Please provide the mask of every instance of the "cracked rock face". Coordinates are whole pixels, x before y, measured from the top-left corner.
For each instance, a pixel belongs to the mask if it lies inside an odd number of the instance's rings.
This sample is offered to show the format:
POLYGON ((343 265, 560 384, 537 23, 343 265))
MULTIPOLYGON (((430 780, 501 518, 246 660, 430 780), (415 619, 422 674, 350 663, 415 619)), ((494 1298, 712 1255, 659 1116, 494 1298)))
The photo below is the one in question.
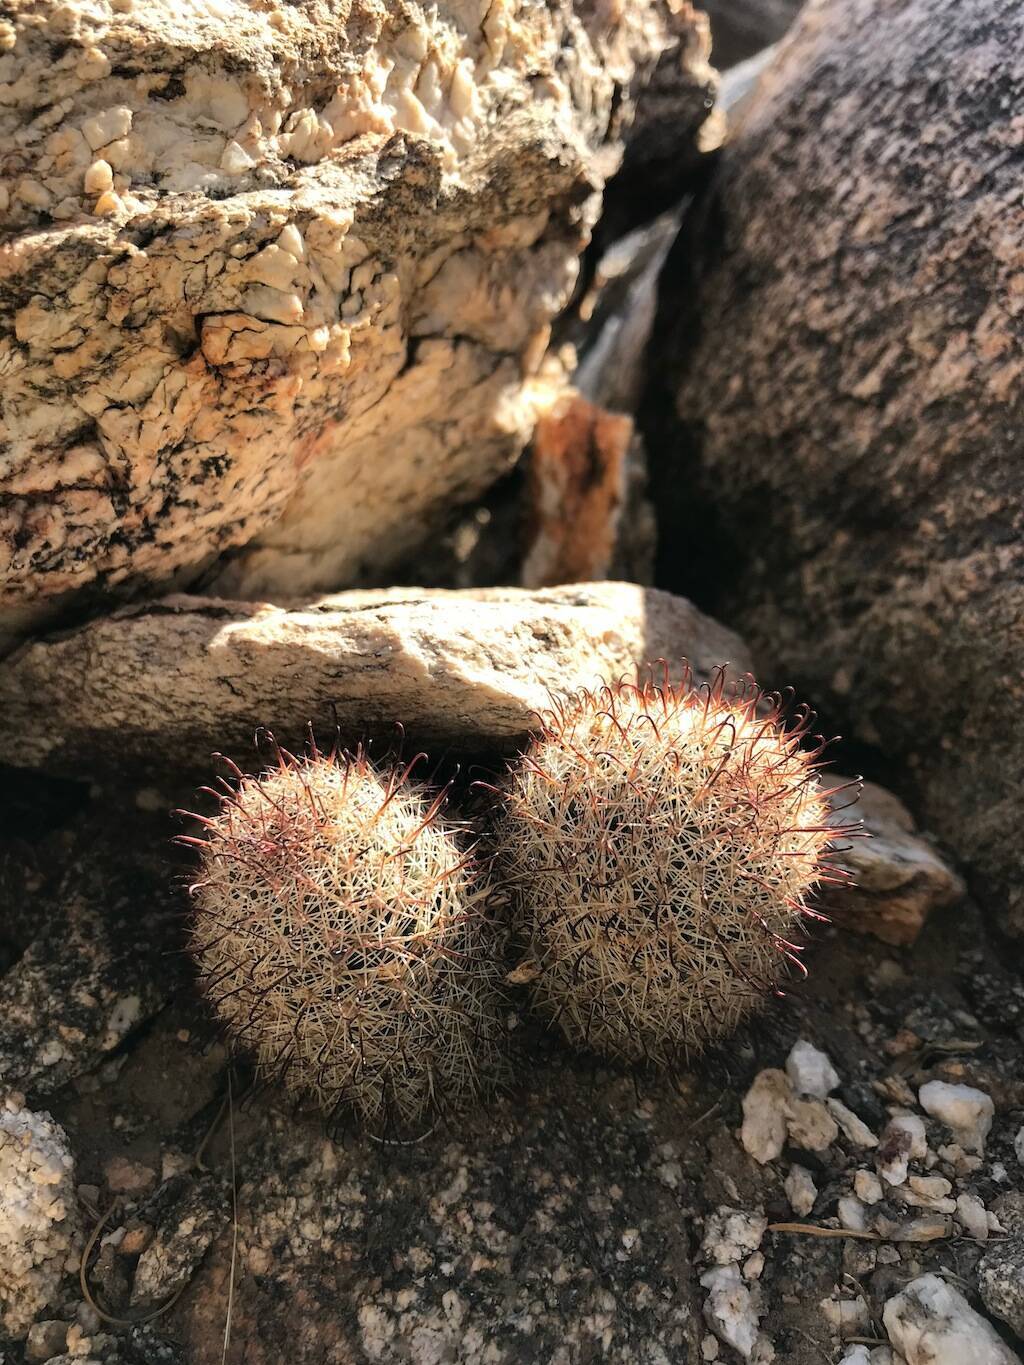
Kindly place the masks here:
POLYGON ((96 4, 14 0, 0 23, 0 439, 4 448, 0 573, 7 628, 23 626, 74 595, 166 583, 206 570, 239 595, 306 591, 352 581, 394 561, 427 533, 434 515, 482 490, 520 451, 551 386, 540 374, 550 321, 569 297, 605 182, 620 160, 649 79, 672 77, 693 117, 675 119, 681 144, 691 145, 711 86, 705 18, 670 0, 612 6, 585 1, 453 0, 437 5, 360 0, 280 6, 217 0, 197 12, 157 0, 97 0, 96 4), (246 546, 226 567, 218 557, 246 546))

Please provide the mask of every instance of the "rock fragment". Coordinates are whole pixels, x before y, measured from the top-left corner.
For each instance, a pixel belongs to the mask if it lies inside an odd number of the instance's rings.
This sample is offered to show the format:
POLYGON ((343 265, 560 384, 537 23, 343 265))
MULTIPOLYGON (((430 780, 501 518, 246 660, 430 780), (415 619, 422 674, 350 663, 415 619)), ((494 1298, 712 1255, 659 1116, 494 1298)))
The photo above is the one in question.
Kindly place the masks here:
POLYGON ((867 1170, 858 1170, 854 1177, 854 1191, 858 1199, 865 1204, 873 1205, 881 1201, 883 1197, 883 1187, 877 1175, 867 1170))
POLYGON ((838 1125, 821 1100, 794 1098, 789 1099, 787 1110, 787 1130, 790 1139, 795 1146, 806 1151, 823 1152, 836 1140, 839 1130, 838 1125))
POLYGON ((766 1164, 781 1155, 787 1138, 788 1101, 791 1094, 791 1088, 785 1072, 777 1069, 766 1069, 759 1073, 742 1101, 743 1117, 740 1139, 745 1150, 760 1164, 766 1164))
POLYGON ((700 1284, 709 1291, 704 1306, 705 1321, 720 1340, 737 1351, 746 1360, 750 1359, 757 1341, 760 1321, 760 1291, 744 1283, 737 1264, 715 1266, 700 1276, 700 1284))
POLYGON ((935 1274, 925 1274, 912 1281, 902 1292, 889 1299, 883 1311, 883 1321, 892 1346, 903 1355, 908 1365, 987 1365, 1020 1365, 1020 1359, 1001 1339, 989 1323, 974 1310, 959 1291, 935 1274))
POLYGON ((882 1132, 875 1155, 876 1170, 890 1186, 901 1186, 907 1179, 909 1161, 924 1160, 927 1153, 927 1141, 923 1122, 918 1115, 894 1115, 882 1132))
MULTIPOLYGON (((836 798, 844 807, 834 818, 844 821, 860 819, 870 837, 849 840, 835 860, 852 874, 852 883, 829 888, 828 909, 840 927, 871 934, 889 944, 900 946, 913 944, 930 914, 961 899, 966 891, 963 879, 918 832, 912 815, 898 798, 876 783, 864 782, 856 802, 850 804, 848 791, 836 798)), ((832 774, 829 785, 842 785, 845 779, 832 774)))
POLYGON ((759 1248, 767 1226, 767 1219, 762 1212, 751 1212, 724 1206, 718 1209, 708 1217, 702 1243, 702 1252, 706 1260, 718 1265, 723 1265, 742 1261, 759 1248))
POLYGON ((150 1310, 176 1293, 190 1280, 216 1237, 226 1225, 227 1216, 222 1193, 210 1179, 194 1182, 184 1177, 161 1190, 144 1212, 149 1216, 159 1216, 160 1224, 155 1235, 140 1256, 133 1281, 131 1302, 134 1308, 150 1310))
POLYGON ((986 1309, 1007 1324, 1020 1340, 1024 1341, 1024 1235, 1015 1235, 992 1244, 980 1260, 978 1267, 979 1290, 986 1309))
POLYGON ((956 1140, 966 1151, 980 1155, 984 1152, 985 1140, 991 1128, 994 1115, 994 1105, 991 1097, 974 1087, 960 1084, 952 1084, 936 1080, 928 1082, 919 1090, 919 1101, 923 1109, 948 1127, 953 1133, 956 1140))
POLYGON ((855 1113, 839 1100, 831 1096, 826 1101, 828 1109, 844 1134, 855 1146, 874 1149, 878 1144, 878 1140, 867 1125, 855 1113))
POLYGON ((809 1215, 814 1205, 818 1191, 812 1175, 804 1166, 794 1163, 787 1174, 784 1184, 785 1191, 791 1207, 795 1213, 802 1217, 809 1215))
POLYGON ((626 493, 627 458, 633 438, 633 420, 624 414, 608 412, 572 391, 557 400, 538 420, 530 451, 528 478, 531 516, 530 541, 522 569, 522 585, 531 588, 607 578, 616 550, 619 522, 626 493))
POLYGON ((67 1341, 68 1323, 60 1320, 50 1319, 35 1322, 28 1330, 25 1340, 25 1359, 32 1365, 38 1365, 64 1353, 67 1341))
POLYGON ((980 1241, 987 1241, 989 1234, 988 1217, 983 1203, 978 1197, 969 1193, 960 1193, 956 1200, 956 1214, 957 1220, 969 1235, 980 1241))
POLYGON ((785 1066, 786 1074, 797 1095, 810 1096, 823 1100, 840 1085, 840 1078, 827 1055, 807 1040, 799 1039, 788 1054, 785 1066))

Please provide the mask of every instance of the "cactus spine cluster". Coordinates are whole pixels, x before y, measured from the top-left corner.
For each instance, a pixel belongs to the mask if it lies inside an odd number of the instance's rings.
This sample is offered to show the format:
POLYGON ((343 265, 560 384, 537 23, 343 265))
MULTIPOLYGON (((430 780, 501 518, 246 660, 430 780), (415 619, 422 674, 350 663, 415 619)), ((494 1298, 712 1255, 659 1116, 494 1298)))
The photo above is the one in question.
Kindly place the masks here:
POLYGON ((802 970, 800 936, 814 885, 845 876, 828 859, 835 839, 850 830, 836 825, 817 776, 821 750, 801 747, 813 718, 800 710, 787 723, 779 697, 765 697, 752 683, 728 684, 720 669, 711 683, 695 689, 688 672, 678 684, 618 684, 579 694, 542 717, 543 725, 509 776, 497 829, 498 866, 513 897, 514 926, 527 954, 518 976, 532 981, 533 1000, 571 1042, 613 1058, 671 1066, 727 1033, 775 992, 793 965, 802 970))
POLYGON ((380 1131, 405 1131, 480 1094, 501 1071, 503 1030, 497 989, 502 969, 481 872, 456 837, 460 829, 440 822, 441 795, 431 801, 405 770, 379 771, 363 756, 323 755, 314 747, 301 759, 277 749, 277 766, 255 778, 234 769, 234 782, 222 782, 217 813, 202 820, 203 837, 185 840, 199 846, 201 870, 195 885, 191 945, 206 994, 230 1035, 254 1055, 259 1071, 316 1100, 330 1114, 350 1107, 380 1131))

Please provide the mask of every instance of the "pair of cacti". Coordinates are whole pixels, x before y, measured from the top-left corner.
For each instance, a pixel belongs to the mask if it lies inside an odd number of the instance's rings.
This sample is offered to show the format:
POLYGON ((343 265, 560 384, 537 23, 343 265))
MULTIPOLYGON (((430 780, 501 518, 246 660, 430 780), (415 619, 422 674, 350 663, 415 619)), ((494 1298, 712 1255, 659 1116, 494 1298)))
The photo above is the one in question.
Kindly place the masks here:
POLYGON ((711 684, 693 688, 688 669, 681 684, 617 684, 577 695, 550 712, 499 790, 488 857, 460 845, 468 826, 442 822, 443 795, 431 800, 405 770, 379 771, 363 756, 278 753, 277 769, 221 785, 219 814, 203 819, 202 860, 191 943, 207 993, 232 1035, 251 1049, 263 1074, 275 1074, 331 1111, 348 1105, 376 1123, 402 1127, 432 1109, 443 1112, 488 1089, 506 1068, 502 1007, 506 927, 491 885, 506 889, 512 908, 510 928, 524 954, 512 979, 529 982, 534 1001, 571 1041, 615 1058, 668 1065, 726 1033, 777 986, 800 949, 792 940, 815 883, 845 875, 828 862, 838 827, 817 778, 819 753, 802 749, 809 713, 787 724, 780 703, 747 683, 726 685, 722 669, 711 684))

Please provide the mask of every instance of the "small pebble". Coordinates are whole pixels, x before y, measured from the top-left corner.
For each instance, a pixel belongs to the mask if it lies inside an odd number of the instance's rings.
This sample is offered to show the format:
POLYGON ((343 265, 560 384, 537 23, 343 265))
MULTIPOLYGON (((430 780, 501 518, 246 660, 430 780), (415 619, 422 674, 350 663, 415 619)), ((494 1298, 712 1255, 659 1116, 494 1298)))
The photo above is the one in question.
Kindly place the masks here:
POLYGON ((857 1197, 863 1204, 872 1205, 878 1203, 883 1197, 883 1187, 881 1181, 874 1172, 865 1169, 856 1171, 854 1178, 854 1190, 857 1197))
POLYGON ((932 1177, 911 1175, 908 1182, 911 1189, 915 1192, 927 1198, 937 1199, 947 1196, 952 1188, 950 1181, 938 1176, 932 1177))
POLYGON ((824 1100, 828 1094, 839 1086, 840 1078, 828 1056, 804 1038, 796 1042, 788 1055, 785 1065, 786 1074, 796 1094, 811 1096, 824 1100))
POLYGON ((112 1193, 136 1194, 145 1193, 154 1188, 157 1182, 157 1174, 153 1169, 140 1163, 121 1156, 115 1156, 106 1163, 104 1170, 107 1186, 112 1193))
POLYGON ((745 1279, 750 1280, 755 1280, 759 1278, 763 1271, 765 1263, 765 1258, 762 1252, 757 1251, 747 1258, 742 1267, 742 1272, 745 1279))
POLYGON ((784 1183, 784 1188, 791 1207, 796 1215, 803 1216, 810 1214, 816 1200, 818 1191, 811 1173, 804 1167, 795 1163, 790 1169, 784 1183))
POLYGON ((958 1142, 966 1151, 981 1154, 984 1150, 985 1140, 991 1128, 994 1114, 994 1103, 988 1095, 974 1087, 931 1080, 921 1087, 918 1098, 922 1108, 949 1128, 958 1142))
POLYGON ((858 1199, 851 1196, 843 1196, 838 1201, 838 1215, 842 1227, 854 1231, 864 1231, 866 1227, 865 1207, 858 1199))
POLYGON ((981 1241, 987 1241, 989 1233, 988 1216, 982 1201, 974 1195, 963 1193, 958 1196, 956 1202, 956 1216, 961 1225, 969 1235, 981 1241))
POLYGON ((857 1146, 874 1149, 878 1144, 878 1139, 861 1119, 841 1101, 833 1097, 829 1097, 826 1102, 829 1110, 848 1139, 857 1146))
POLYGON ((766 1069, 757 1075, 742 1102, 743 1116, 740 1138, 743 1147, 758 1163, 763 1165, 781 1155, 787 1136, 787 1105, 792 1091, 785 1073, 777 1069, 766 1069))
POLYGON ((62 1355, 65 1350, 68 1327, 66 1322, 51 1319, 34 1323, 29 1328, 25 1343, 25 1360, 32 1365, 49 1360, 53 1357, 62 1355))
POLYGON ((862 1344, 856 1344, 847 1348, 840 1360, 839 1365, 871 1365, 871 1360, 866 1346, 862 1344))

